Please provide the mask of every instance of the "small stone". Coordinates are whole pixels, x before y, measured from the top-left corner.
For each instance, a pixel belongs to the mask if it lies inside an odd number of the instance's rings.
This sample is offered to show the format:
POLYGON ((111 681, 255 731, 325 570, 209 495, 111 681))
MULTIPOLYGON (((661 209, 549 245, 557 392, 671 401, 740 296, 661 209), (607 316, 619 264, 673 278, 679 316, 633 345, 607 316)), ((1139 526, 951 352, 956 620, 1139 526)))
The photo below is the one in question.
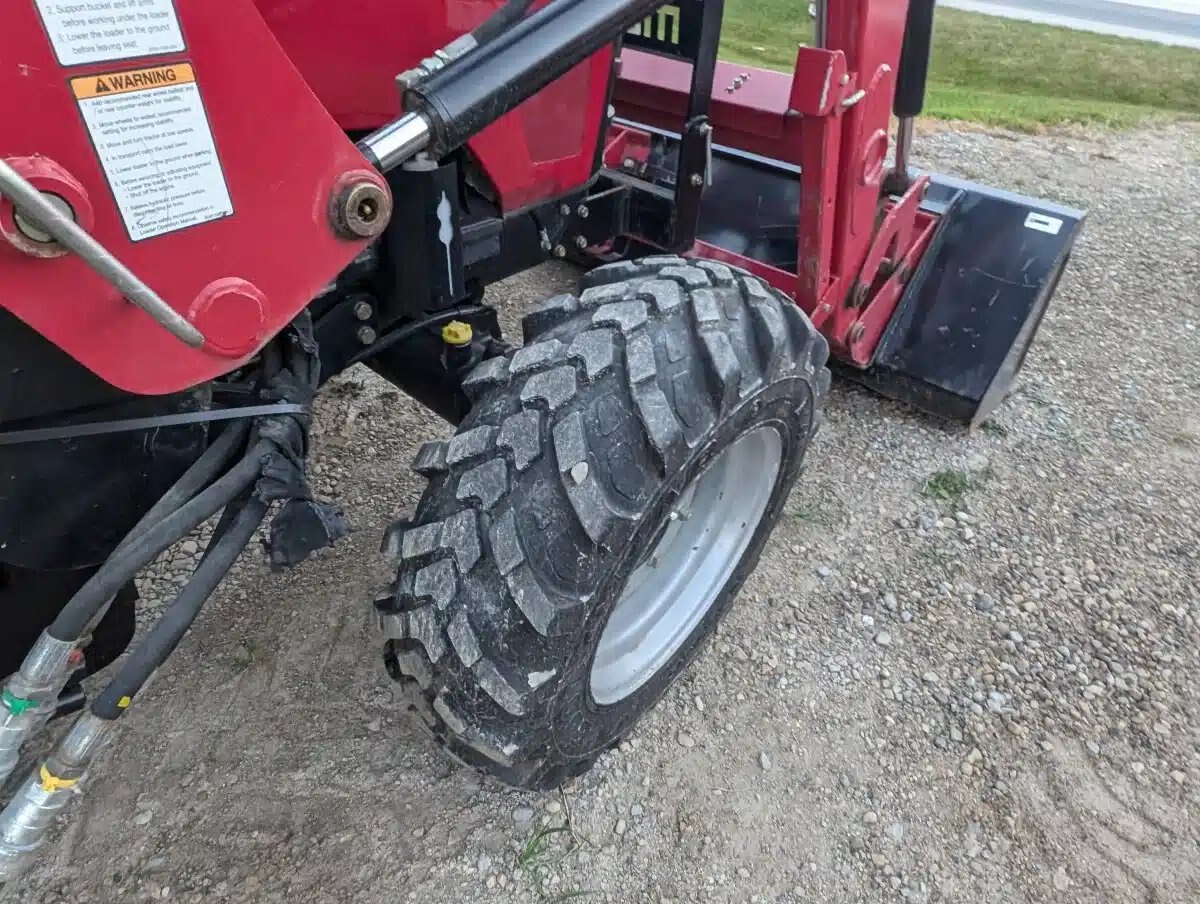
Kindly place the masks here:
POLYGON ((478 859, 476 865, 478 872, 482 874, 486 873, 491 869, 493 862, 492 857, 486 853, 482 853, 478 859))
POLYGON ((902 842, 906 831, 904 824, 900 822, 892 823, 887 829, 886 833, 894 842, 898 844, 902 842))
POLYGON ((992 611, 995 607, 996 603, 993 598, 985 594, 980 594, 975 599, 974 604, 977 611, 984 612, 992 611))
POLYGON ((1007 696, 1003 693, 998 691, 992 691, 988 693, 987 704, 987 709, 994 713, 1001 713, 1007 704, 1008 700, 1007 696))
POLYGON ((832 576, 832 570, 827 566, 822 565, 817 568, 816 571, 821 578, 826 579, 832 576))
POLYGON ((630 808, 630 813, 631 817, 638 818, 642 817, 644 814, 644 807, 639 803, 633 803, 630 808))
POLYGON ((766 751, 760 752, 759 760, 760 766, 763 771, 768 771, 771 769, 772 763, 768 754, 766 751))
POLYGON ((548 801, 545 807, 546 812, 553 815, 560 813, 563 809, 563 805, 558 799, 548 801))
POLYGON ((626 832, 628 827, 627 822, 624 818, 619 818, 616 822, 614 829, 615 834, 622 837, 626 832))
POLYGON ((888 593, 884 594, 883 601, 884 606, 890 611, 895 611, 898 606, 898 600, 894 593, 888 593))
POLYGON ((382 726, 382 722, 380 718, 376 718, 366 723, 366 728, 368 732, 375 733, 379 732, 382 726))
POLYGON ((133 819, 134 824, 138 826, 144 826, 148 824, 153 817, 153 812, 150 810, 145 810, 136 814, 133 819))
POLYGON ((925 683, 934 684, 938 683, 938 676, 932 671, 927 671, 922 675, 922 679, 925 683))
POLYGON ((866 846, 864 840, 856 836, 850 838, 849 847, 852 854, 859 854, 865 851, 866 846))
POLYGON ((885 647, 892 645, 892 637, 890 633, 886 631, 881 631, 874 638, 876 644, 885 647))
POLYGON ((422 827, 417 827, 412 830, 413 837, 418 838, 422 838, 426 833, 426 829, 422 827))
POLYGON ((581 484, 588 477, 589 471, 589 464, 585 461, 580 461, 572 467, 569 472, 573 482, 577 485, 581 484))
POLYGON ((1131 771, 1133 771, 1135 775, 1142 775, 1145 770, 1145 765, 1140 762, 1133 762, 1130 766, 1131 771))
POLYGON ((527 826, 532 823, 535 814, 533 808, 526 806, 522 806, 515 808, 512 812, 512 817, 515 824, 519 827, 527 826))
POLYGON ((195 556, 200 552, 198 542, 189 539, 182 542, 180 549, 185 556, 195 556))
POLYGON ((1170 776, 1177 784, 1182 785, 1186 782, 1186 775, 1183 771, 1175 769, 1170 772, 1170 776))
POLYGON ((694 748, 696 744, 695 738, 685 732, 680 732, 677 736, 677 742, 682 746, 686 748, 694 748))
POLYGON ((863 821, 865 824, 872 825, 878 822, 878 814, 874 811, 867 811, 863 817, 863 821))
POLYGON ((1071 884, 1070 878, 1064 867, 1059 866, 1054 873, 1052 881, 1055 889, 1059 891, 1064 891, 1068 889, 1071 884))

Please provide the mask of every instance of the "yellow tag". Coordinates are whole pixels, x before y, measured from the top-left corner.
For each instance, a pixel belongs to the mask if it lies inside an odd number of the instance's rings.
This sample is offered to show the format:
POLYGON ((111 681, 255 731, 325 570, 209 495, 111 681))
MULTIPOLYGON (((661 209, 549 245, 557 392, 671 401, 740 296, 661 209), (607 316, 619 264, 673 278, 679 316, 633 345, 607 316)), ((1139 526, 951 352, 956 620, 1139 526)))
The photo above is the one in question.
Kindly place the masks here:
POLYGON ((78 783, 78 779, 66 779, 58 777, 52 774, 45 765, 42 765, 40 771, 40 779, 42 788, 48 792, 52 792, 69 789, 73 787, 78 783))
POLYGON ((131 697, 127 696, 123 696, 118 702, 118 707, 122 709, 126 709, 131 705, 132 701, 131 697))

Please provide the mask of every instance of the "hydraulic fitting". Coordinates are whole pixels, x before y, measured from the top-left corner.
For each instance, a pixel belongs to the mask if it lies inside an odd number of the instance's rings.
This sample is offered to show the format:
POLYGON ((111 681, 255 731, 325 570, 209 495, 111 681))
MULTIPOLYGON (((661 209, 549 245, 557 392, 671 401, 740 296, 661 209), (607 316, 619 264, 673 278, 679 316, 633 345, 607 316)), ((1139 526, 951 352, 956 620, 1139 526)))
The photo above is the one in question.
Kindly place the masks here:
POLYGON ((19 671, 12 676, 0 696, 0 785, 5 781, 16 767, 22 746, 29 737, 42 727, 53 713, 59 696, 69 677, 71 670, 71 657, 75 647, 75 641, 60 641, 43 632, 27 655, 19 671))
POLYGON ((79 718, 48 759, 32 771, 0 815, 0 884, 15 879, 28 868, 57 816, 74 796, 81 794, 80 783, 85 779, 88 768, 115 723, 103 720, 90 713, 86 713, 79 718))

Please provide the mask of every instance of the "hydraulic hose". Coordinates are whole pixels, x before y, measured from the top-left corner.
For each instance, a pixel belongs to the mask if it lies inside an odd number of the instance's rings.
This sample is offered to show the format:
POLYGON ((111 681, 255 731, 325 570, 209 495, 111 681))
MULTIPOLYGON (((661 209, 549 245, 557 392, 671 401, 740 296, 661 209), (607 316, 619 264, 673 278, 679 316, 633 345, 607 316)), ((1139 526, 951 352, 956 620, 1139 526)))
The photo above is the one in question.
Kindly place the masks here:
POLYGON ((250 422, 245 420, 232 422, 220 434, 178 480, 140 520, 121 542, 117 549, 118 553, 188 502, 215 480, 239 449, 243 447, 250 428, 250 422))
POLYGON ((244 502, 228 522, 228 530, 219 537, 215 536, 205 557, 179 595, 153 627, 142 644, 132 653, 113 680, 94 700, 90 711, 98 718, 110 721, 119 718, 134 697, 177 646, 193 623, 207 600, 226 575, 265 517, 268 505, 255 497, 244 502))
POLYGON ((483 23, 470 33, 478 45, 483 45, 505 31, 514 24, 522 19, 532 4, 533 0, 510 0, 483 23))
POLYGON ((162 520, 153 529, 134 537, 120 548, 65 606, 47 632, 53 639, 74 642, 86 631, 94 616, 144 566, 239 495, 261 473, 261 457, 269 450, 269 443, 260 442, 222 477, 190 501, 162 520))

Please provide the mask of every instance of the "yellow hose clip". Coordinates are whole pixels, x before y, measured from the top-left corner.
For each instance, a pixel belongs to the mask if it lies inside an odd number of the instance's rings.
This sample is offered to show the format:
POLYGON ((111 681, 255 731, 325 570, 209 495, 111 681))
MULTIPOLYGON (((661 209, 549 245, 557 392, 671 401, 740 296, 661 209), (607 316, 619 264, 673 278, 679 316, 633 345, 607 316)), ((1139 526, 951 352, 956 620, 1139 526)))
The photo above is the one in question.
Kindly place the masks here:
POLYGON ((67 779, 56 776, 50 772, 46 765, 43 764, 40 769, 40 783, 43 789, 48 792, 53 792, 71 789, 77 785, 79 779, 67 779))

